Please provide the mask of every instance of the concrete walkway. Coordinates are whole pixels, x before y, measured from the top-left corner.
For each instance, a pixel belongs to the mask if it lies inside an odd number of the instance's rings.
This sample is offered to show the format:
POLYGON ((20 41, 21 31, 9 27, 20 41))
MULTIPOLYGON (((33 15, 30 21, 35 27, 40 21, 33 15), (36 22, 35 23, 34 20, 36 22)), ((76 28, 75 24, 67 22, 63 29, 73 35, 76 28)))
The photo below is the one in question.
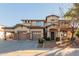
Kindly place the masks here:
POLYGON ((67 47, 65 48, 56 48, 49 51, 45 53, 38 55, 41 56, 79 56, 79 48, 73 48, 67 47))

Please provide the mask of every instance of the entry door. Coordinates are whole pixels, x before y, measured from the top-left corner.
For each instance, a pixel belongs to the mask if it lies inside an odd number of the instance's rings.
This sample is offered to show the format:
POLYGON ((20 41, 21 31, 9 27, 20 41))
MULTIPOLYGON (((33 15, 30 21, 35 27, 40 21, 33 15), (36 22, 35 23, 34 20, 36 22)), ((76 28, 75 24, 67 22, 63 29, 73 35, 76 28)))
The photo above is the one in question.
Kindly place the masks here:
POLYGON ((53 32, 51 32, 51 40, 54 40, 55 36, 55 33, 53 32))

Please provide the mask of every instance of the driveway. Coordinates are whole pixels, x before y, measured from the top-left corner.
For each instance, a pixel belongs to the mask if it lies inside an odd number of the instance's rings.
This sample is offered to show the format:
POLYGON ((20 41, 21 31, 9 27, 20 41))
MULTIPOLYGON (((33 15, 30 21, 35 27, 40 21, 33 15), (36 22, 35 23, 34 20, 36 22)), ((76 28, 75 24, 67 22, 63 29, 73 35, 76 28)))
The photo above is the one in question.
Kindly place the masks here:
POLYGON ((24 41, 20 40, 5 40, 7 41, 3 40, 0 40, 0 55, 5 55, 6 57, 6 55, 10 56, 14 56, 27 55, 25 56, 30 55, 28 56, 33 55, 31 56, 36 55, 38 55, 45 52, 49 50, 48 48, 37 48, 37 44, 38 46, 37 41, 25 40, 24 41))

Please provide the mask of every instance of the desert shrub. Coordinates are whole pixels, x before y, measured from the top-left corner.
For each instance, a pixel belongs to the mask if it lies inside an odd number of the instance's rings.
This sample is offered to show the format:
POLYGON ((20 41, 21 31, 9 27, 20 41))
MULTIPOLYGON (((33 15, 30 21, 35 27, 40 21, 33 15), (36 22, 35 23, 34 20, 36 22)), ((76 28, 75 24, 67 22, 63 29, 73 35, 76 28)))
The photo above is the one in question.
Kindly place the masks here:
POLYGON ((39 38, 38 41, 38 43, 43 43, 44 42, 44 38, 39 38))
POLYGON ((76 31, 76 36, 79 37, 79 30, 76 31))
POLYGON ((46 41, 50 41, 51 40, 50 37, 45 38, 46 41))
POLYGON ((56 37, 56 41, 60 41, 60 37, 56 37))

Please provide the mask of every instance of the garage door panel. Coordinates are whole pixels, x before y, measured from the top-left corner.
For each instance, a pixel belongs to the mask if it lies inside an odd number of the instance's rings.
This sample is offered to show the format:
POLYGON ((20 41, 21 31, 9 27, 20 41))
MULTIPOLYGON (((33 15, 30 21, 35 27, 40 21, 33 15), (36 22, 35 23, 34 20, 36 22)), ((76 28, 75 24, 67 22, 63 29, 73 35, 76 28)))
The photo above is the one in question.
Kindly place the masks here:
POLYGON ((32 32, 32 38, 33 40, 37 40, 37 39, 41 38, 41 31, 39 32, 37 31, 35 32, 36 31, 32 32))
POLYGON ((17 32, 15 39, 24 40, 30 39, 29 38, 29 33, 28 33, 24 31, 23 33, 23 31, 18 33, 17 32))

